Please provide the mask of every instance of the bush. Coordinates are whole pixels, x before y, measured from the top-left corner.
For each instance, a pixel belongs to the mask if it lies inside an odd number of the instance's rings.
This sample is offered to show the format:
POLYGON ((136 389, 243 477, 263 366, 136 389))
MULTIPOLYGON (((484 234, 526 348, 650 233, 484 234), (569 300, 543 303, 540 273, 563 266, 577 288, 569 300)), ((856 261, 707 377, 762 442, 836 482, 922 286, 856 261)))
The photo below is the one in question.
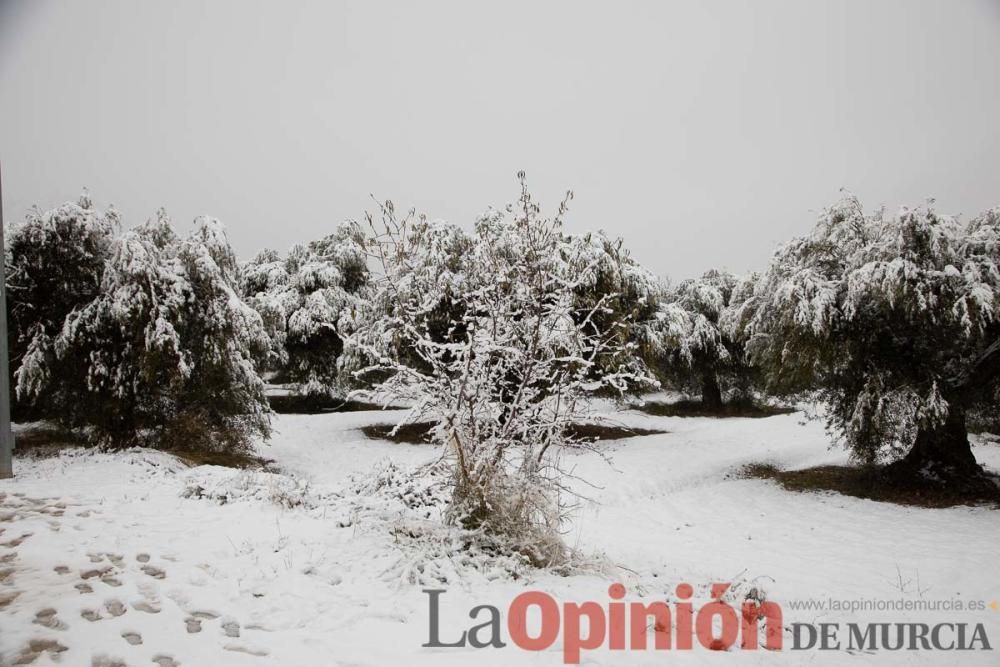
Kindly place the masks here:
POLYGON ((377 307, 349 341, 358 356, 375 362, 363 371, 384 378, 375 389, 381 396, 410 402, 414 406, 406 421, 430 420, 432 440, 446 448, 452 467, 452 496, 446 520, 481 536, 481 543, 519 553, 537 567, 564 563, 569 554, 559 531, 566 510, 558 454, 561 448, 584 445, 570 434, 570 426, 589 417, 587 397, 606 388, 620 394, 650 380, 636 354, 639 345, 626 339, 628 314, 613 314, 613 294, 606 294, 580 308, 580 291, 590 286, 598 260, 567 240, 560 229, 566 202, 554 218, 543 218, 522 181, 521 201, 501 211, 490 210, 478 221, 468 249, 448 270, 435 259, 441 246, 427 243, 425 233, 410 234, 411 224, 422 230, 423 220, 397 219, 390 203, 383 207, 383 226, 372 240, 373 254, 383 259, 376 303, 392 309, 389 318, 377 307), (595 325, 597 314, 605 318, 606 326, 595 325))

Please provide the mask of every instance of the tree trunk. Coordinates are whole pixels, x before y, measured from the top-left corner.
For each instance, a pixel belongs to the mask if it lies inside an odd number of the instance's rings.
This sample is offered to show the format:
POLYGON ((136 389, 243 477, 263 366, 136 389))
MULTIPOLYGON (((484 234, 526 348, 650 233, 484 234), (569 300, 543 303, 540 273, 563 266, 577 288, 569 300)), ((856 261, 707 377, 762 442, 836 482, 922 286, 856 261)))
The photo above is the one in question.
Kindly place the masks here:
POLYGON ((904 458, 886 468, 890 473, 915 480, 934 483, 941 487, 962 488, 979 487, 984 483, 995 488, 975 459, 969 442, 965 418, 965 409, 952 402, 947 420, 936 428, 919 430, 913 446, 904 458))
POLYGON ((702 393, 701 400, 703 408, 712 409, 720 409, 723 405, 721 390, 714 372, 710 370, 706 370, 703 374, 702 393))

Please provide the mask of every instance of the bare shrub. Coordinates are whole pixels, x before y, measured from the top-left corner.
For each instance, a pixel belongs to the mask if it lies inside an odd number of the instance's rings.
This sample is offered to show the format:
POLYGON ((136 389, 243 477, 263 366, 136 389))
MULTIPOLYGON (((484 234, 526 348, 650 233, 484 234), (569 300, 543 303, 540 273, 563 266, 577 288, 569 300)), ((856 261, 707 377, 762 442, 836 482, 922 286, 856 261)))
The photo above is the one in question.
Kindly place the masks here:
POLYGON ((566 561, 568 553, 559 532, 567 511, 565 477, 557 462, 562 448, 589 446, 571 433, 571 425, 592 418, 588 398, 596 392, 620 394, 636 386, 652 384, 628 334, 630 314, 617 313, 611 306, 617 295, 607 292, 581 308, 578 293, 594 282, 603 257, 595 256, 593 244, 571 243, 561 230, 569 195, 553 218, 542 217, 521 176, 521 195, 517 204, 481 216, 462 256, 439 255, 454 246, 455 229, 414 215, 398 218, 390 201, 380 206, 380 218, 367 216, 373 234, 368 247, 380 268, 372 311, 349 341, 349 356, 370 360, 356 375, 380 378, 375 391, 386 400, 405 401, 412 407, 404 422, 430 421, 432 440, 443 446, 452 468, 452 494, 445 521, 471 531, 492 548, 521 554, 535 566, 552 566, 566 561))

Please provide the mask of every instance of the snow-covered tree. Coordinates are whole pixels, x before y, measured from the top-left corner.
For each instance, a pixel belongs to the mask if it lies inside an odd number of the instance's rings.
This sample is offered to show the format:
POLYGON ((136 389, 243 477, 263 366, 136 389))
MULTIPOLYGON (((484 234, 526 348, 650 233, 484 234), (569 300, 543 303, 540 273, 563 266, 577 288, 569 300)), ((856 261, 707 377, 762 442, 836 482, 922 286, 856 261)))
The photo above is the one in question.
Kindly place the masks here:
POLYGON ((764 372, 771 391, 788 394, 816 388, 828 407, 828 421, 858 459, 867 463, 899 461, 889 470, 953 483, 978 479, 980 473, 967 438, 966 414, 970 409, 997 405, 997 378, 1000 371, 1000 209, 993 209, 965 224, 936 212, 930 204, 889 215, 882 209, 866 214, 857 199, 849 195, 822 214, 814 232, 779 249, 751 297, 732 321, 748 335, 748 350, 764 372))
POLYGON ((240 268, 240 286, 245 299, 263 318, 271 340, 266 366, 298 385, 303 393, 317 395, 342 393, 338 363, 346 330, 364 305, 369 282, 363 236, 355 225, 342 224, 330 235, 304 246, 295 246, 283 261, 275 251, 264 251, 240 268))
MULTIPOLYGON (((662 290, 658 278, 633 259, 620 238, 614 240, 601 232, 565 237, 559 245, 565 261, 578 268, 574 307, 578 318, 588 317, 591 333, 597 336, 614 336, 637 343, 637 348, 611 348, 596 359, 596 373, 601 373, 605 368, 614 369, 632 363, 632 359, 624 359, 607 356, 611 351, 632 356, 639 354, 647 363, 655 360, 654 350, 660 344, 650 336, 650 323, 655 319, 662 290)), ((648 389, 648 384, 644 381, 630 390, 636 391, 648 389)))
POLYGON ((741 335, 722 325, 728 313, 742 304, 752 289, 755 276, 742 278, 721 270, 711 270, 698 278, 685 280, 666 290, 661 303, 659 353, 654 367, 662 380, 670 386, 691 394, 700 393, 703 408, 720 409, 727 398, 745 400, 751 396, 753 385, 753 370, 746 361, 741 335))
POLYGON ((287 262, 278 252, 270 249, 264 249, 251 259, 239 266, 239 287, 242 298, 260 314, 269 340, 269 344, 263 357, 258 360, 260 366, 264 371, 279 372, 287 363, 288 357, 286 347, 287 313, 295 308, 298 302, 298 293, 290 284, 287 262))
POLYGON ((604 296, 582 313, 577 307, 577 291, 586 285, 596 267, 582 264, 566 251, 561 226, 566 202, 554 218, 544 218, 528 193, 522 177, 521 201, 501 211, 491 210, 478 221, 468 251, 454 257, 454 266, 444 269, 431 252, 445 252, 450 243, 427 243, 427 233, 444 240, 456 237, 446 226, 429 224, 410 215, 400 220, 388 203, 372 246, 382 268, 376 301, 393 304, 390 318, 377 308, 351 340, 364 356, 375 361, 367 370, 385 378, 375 389, 383 398, 404 400, 413 406, 406 421, 432 420, 434 440, 446 447, 454 466, 454 486, 448 520, 469 529, 496 548, 516 550, 538 565, 560 562, 567 554, 557 531, 564 512, 559 499, 561 479, 556 462, 560 448, 582 444, 570 435, 568 427, 588 414, 587 396, 609 387, 620 393, 644 379, 644 369, 634 353, 636 344, 625 339, 623 327, 609 326, 602 332, 591 324, 595 314, 604 310, 614 297, 604 296), (621 366, 598 365, 601 358, 623 360, 621 366))
MULTIPOLYGON (((98 293, 113 237, 119 224, 119 215, 112 207, 106 211, 97 210, 85 192, 76 203, 67 203, 44 213, 35 208, 30 211, 24 224, 11 228, 6 241, 6 274, 8 321, 8 339, 11 374, 16 371, 29 347, 42 346, 60 331, 67 315, 91 301, 98 293)), ((43 396, 38 396, 37 407, 43 415, 52 410, 43 396)))
POLYGON ((95 442, 119 446, 146 443, 157 446, 233 451, 250 449, 255 438, 270 435, 270 413, 253 356, 268 344, 260 316, 240 300, 235 288, 237 263, 219 221, 200 217, 188 239, 179 240, 162 210, 155 219, 122 235, 113 241, 96 298, 71 313, 55 335, 34 339, 17 374, 19 395, 30 398, 47 396, 58 409, 54 416, 65 427, 79 429, 95 442))
MULTIPOLYGON (((433 369, 412 344, 412 336, 401 331, 402 324, 412 316, 407 309, 416 301, 421 303, 421 318, 425 336, 441 346, 465 341, 464 318, 465 302, 461 293, 465 289, 464 260, 473 247, 473 239, 459 226, 415 215, 412 210, 404 221, 399 222, 400 238, 378 239, 370 245, 369 252, 377 266, 392 266, 395 278, 390 289, 384 282, 376 287, 362 319, 370 335, 372 320, 381 320, 386 338, 379 344, 392 346, 391 356, 400 363, 430 374, 433 369)), ((368 384, 384 380, 385 376, 371 371, 370 367, 378 360, 367 355, 371 347, 353 344, 345 352, 342 367, 356 376, 359 383, 368 384), (357 371, 368 368, 364 374, 357 371)), ((384 212, 387 224, 396 225, 391 201, 384 212)), ((368 226, 374 230, 376 222, 369 217, 368 226)))

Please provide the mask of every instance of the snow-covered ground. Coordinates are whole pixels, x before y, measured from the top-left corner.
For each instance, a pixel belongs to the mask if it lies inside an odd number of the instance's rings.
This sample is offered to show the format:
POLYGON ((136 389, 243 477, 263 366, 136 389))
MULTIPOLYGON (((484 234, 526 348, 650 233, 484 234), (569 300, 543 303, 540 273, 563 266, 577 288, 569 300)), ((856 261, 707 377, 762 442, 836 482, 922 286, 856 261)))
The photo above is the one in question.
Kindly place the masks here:
MULTIPOLYGON (((57 457, 16 459, 16 479, 0 483, 0 665, 34 658, 35 665, 454 665, 563 664, 561 642, 540 653, 517 649, 421 648, 428 639, 428 598, 419 582, 421 566, 398 537, 383 529, 393 517, 358 512, 343 495, 352 475, 435 460, 437 449, 366 439, 359 427, 392 420, 391 412, 278 416, 274 440, 262 450, 281 473, 248 472, 208 466, 188 467, 168 455, 141 449, 111 455, 69 449, 57 457)), ((663 430, 668 433, 602 443, 600 450, 611 462, 590 451, 565 456, 563 463, 592 484, 568 529, 566 540, 587 554, 601 555, 623 569, 568 576, 537 574, 515 580, 472 570, 441 583, 441 639, 448 642, 475 623, 467 615, 474 605, 493 604, 504 610, 519 592, 544 589, 562 601, 607 603, 609 582, 624 582, 630 599, 670 598, 679 581, 702 587, 717 581, 762 585, 783 608, 785 622, 983 622, 993 644, 1000 642, 1000 611, 835 612, 791 610, 790 601, 809 599, 1000 599, 1000 514, 988 508, 927 509, 896 506, 829 494, 795 494, 767 481, 732 476, 746 462, 770 462, 786 469, 846 461, 844 452, 831 448, 821 425, 797 414, 760 419, 653 418, 629 411, 614 417, 625 424, 663 430)), ((997 652, 882 651, 872 654, 837 651, 706 651, 584 652, 583 664, 892 664, 998 664, 997 652)), ((1000 470, 1000 445, 976 446, 978 460, 1000 470)))

